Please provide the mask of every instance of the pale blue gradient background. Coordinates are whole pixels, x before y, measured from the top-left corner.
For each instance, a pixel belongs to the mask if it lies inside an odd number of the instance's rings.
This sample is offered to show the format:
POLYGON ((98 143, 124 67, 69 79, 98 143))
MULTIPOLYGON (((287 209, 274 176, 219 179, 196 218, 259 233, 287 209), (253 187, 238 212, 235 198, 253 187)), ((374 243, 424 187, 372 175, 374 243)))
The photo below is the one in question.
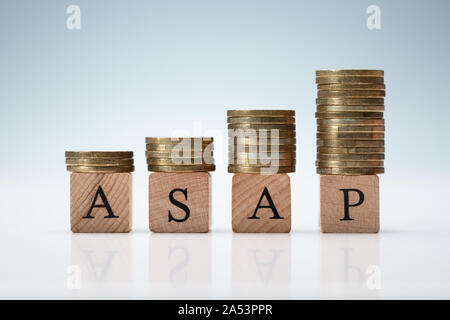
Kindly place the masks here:
MULTIPOLYGON (((226 110, 231 108, 262 107, 295 108, 297 117, 298 159, 297 172, 291 175, 293 191, 294 228, 317 228, 318 180, 315 171, 315 70, 331 68, 369 68, 384 69, 387 88, 386 109, 386 174, 382 176, 383 224, 401 228, 413 217, 420 221, 420 212, 408 212, 408 221, 396 209, 401 201, 417 201, 413 208, 426 207, 430 199, 420 199, 417 195, 424 189, 445 193, 448 189, 450 146, 449 119, 450 47, 448 38, 450 3, 445 1, 103 1, 2 1, 0 5, 0 148, 2 152, 0 167, 1 209, 11 215, 2 215, 0 221, 10 229, 23 228, 23 221, 36 221, 40 226, 68 231, 69 179, 64 163, 64 150, 135 150, 136 171, 134 175, 135 227, 147 229, 147 178, 144 136, 170 136, 174 130, 187 130, 193 134, 194 122, 201 120, 203 129, 226 133, 226 110), (74 3, 81 7, 82 30, 69 31, 66 27, 66 7, 74 3), (366 9, 371 3, 381 6, 381 30, 368 30, 366 9), (44 213, 52 222, 40 220, 44 213)), ((226 173, 225 142, 220 134, 216 134, 218 171, 213 174, 213 227, 230 229, 231 174, 226 173)), ((439 220, 450 221, 442 212, 435 212, 439 220)))

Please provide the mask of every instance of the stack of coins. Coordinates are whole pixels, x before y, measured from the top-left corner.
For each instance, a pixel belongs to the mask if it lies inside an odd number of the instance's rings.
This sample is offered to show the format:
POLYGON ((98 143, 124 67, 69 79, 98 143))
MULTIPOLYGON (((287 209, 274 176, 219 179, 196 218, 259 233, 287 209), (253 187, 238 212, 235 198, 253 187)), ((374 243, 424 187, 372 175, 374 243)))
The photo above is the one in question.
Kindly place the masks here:
POLYGON ((317 109, 316 115, 317 121, 317 174, 355 175, 378 174, 384 173, 385 129, 383 116, 385 91, 384 74, 383 70, 321 70, 316 72, 316 82, 318 86, 317 109))
POLYGON ((146 154, 148 170, 155 172, 201 172, 214 171, 215 167, 213 155, 213 137, 200 137, 196 138, 192 137, 177 137, 173 138, 169 137, 146 137, 146 154))
POLYGON ((296 158, 295 110, 230 110, 227 112, 228 126, 229 148, 229 159, 228 172, 233 173, 252 173, 256 174, 265 173, 270 173, 276 166, 276 171, 271 173, 281 173, 295 172, 296 158))
POLYGON ((126 173, 134 171, 134 167, 133 152, 127 151, 122 152, 110 151, 90 151, 86 152, 68 151, 65 153, 66 159, 67 170, 71 172, 84 173, 126 173))

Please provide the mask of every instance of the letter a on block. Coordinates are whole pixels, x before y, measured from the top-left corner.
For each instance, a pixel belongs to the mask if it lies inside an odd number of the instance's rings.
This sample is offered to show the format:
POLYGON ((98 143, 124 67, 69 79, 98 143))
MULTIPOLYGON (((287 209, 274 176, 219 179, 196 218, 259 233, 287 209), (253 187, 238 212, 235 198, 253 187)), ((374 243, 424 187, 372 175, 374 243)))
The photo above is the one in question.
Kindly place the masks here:
POLYGON ((290 179, 287 174, 260 175, 254 174, 234 174, 232 186, 232 227, 234 232, 243 233, 288 233, 291 229, 291 206, 290 179))
POLYGON ((269 208, 271 209, 273 213, 273 217, 269 218, 272 219, 283 219, 283 217, 280 217, 271 197, 267 187, 264 187, 263 193, 262 193, 256 208, 252 216, 247 219, 259 219, 261 218, 257 217, 257 213, 260 208, 269 208), (261 205, 261 203, 264 197, 267 199, 269 205, 261 205))
POLYGON ((105 194, 101 186, 99 186, 95 195, 91 206, 86 216, 83 217, 84 219, 89 218, 91 219, 95 217, 91 216, 91 215, 93 208, 105 208, 109 214, 103 218, 118 218, 118 216, 115 216, 113 212, 105 194), (97 200, 99 196, 103 202, 103 204, 96 204, 97 200))

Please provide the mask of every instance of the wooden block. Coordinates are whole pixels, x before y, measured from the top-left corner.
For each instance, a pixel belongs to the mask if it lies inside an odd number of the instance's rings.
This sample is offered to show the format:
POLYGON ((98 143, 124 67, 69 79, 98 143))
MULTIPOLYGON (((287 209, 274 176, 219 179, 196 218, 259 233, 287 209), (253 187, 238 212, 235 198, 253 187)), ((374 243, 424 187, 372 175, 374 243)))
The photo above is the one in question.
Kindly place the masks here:
POLYGON ((70 178, 71 210, 71 228, 72 232, 81 233, 121 233, 130 231, 132 224, 132 211, 131 207, 132 203, 132 178, 130 173, 93 174, 89 173, 72 173, 70 178))
POLYGON ((262 175, 254 174, 234 174, 232 185, 232 227, 234 232, 247 233, 288 233, 291 229, 291 212, 290 179, 287 174, 262 175))
POLYGON ((325 233, 375 233, 379 232, 379 177, 375 175, 352 176, 334 175, 320 175, 320 221, 321 231, 325 233))
POLYGON ((171 233, 179 232, 182 233, 197 233, 209 231, 210 221, 211 191, 210 193, 211 179, 210 174, 206 172, 176 173, 155 172, 149 175, 149 227, 152 232, 171 233))

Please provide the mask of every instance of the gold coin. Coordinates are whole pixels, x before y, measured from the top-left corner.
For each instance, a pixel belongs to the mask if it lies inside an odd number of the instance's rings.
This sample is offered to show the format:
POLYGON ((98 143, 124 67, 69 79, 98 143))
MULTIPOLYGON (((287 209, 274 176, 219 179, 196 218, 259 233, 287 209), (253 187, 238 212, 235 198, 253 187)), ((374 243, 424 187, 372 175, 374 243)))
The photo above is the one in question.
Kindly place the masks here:
POLYGON ((193 151, 186 152, 180 151, 181 152, 171 150, 169 151, 146 151, 146 157, 149 158, 174 159, 172 158, 203 158, 204 154, 206 156, 212 157, 213 156, 213 152, 203 151, 202 150, 193 152, 193 151))
POLYGON ((384 105, 384 98, 317 98, 316 100, 316 104, 319 105, 384 105))
POLYGON ((196 145, 182 144, 178 145, 158 144, 146 144, 146 150, 149 151, 169 151, 173 150, 176 152, 183 152, 183 150, 189 151, 193 152, 200 151, 200 152, 206 149, 209 150, 213 150, 213 145, 196 145))
POLYGON ((125 159, 103 158, 66 158, 66 164, 69 165, 78 165, 99 166, 130 166, 134 164, 133 158, 129 159, 125 159))
POLYGON ((317 131, 320 132, 362 132, 384 132, 385 130, 385 126, 381 125, 367 126, 362 125, 358 126, 344 125, 338 126, 340 125, 330 126, 317 126, 317 131))
POLYGON ((334 70, 317 70, 316 72, 316 76, 368 76, 372 76, 383 77, 384 75, 384 71, 382 70, 357 69, 336 69, 334 70))
POLYGON ((383 140, 317 140, 317 146, 320 147, 384 147, 385 141, 383 140))
POLYGON ((229 152, 228 155, 229 159, 250 159, 255 160, 260 159, 264 160, 269 159, 279 159, 277 160, 295 159, 296 157, 296 153, 295 151, 293 152, 274 152, 273 155, 270 153, 265 152, 257 153, 249 153, 245 152, 243 153, 233 152, 229 152))
POLYGON ((386 158, 385 157, 384 153, 366 154, 347 153, 337 154, 331 154, 317 153, 317 159, 319 160, 332 161, 362 161, 379 160, 383 160, 386 158))
POLYGON ((376 105, 354 106, 348 106, 326 105, 318 105, 317 107, 317 111, 320 112, 375 112, 383 112, 385 109, 384 105, 376 105))
POLYGON ((386 148, 382 147, 317 147, 317 152, 319 153, 334 154, 354 154, 352 153, 363 154, 384 153, 386 148))
POLYGON ((362 118, 379 119, 383 119, 383 112, 361 112, 357 111, 359 112, 316 112, 315 114, 316 118, 327 119, 353 119, 362 118))
POLYGON ((334 168, 349 167, 357 168, 362 167, 383 167, 384 163, 384 161, 380 160, 382 161, 316 161, 316 166, 319 167, 326 167, 331 168, 336 167, 334 168))
POLYGON ((320 76, 316 77, 316 84, 322 84, 343 83, 354 83, 377 84, 384 84, 384 77, 368 76, 320 76))
POLYGON ((349 83, 342 83, 340 84, 319 84, 317 85, 318 91, 325 90, 332 90, 336 91, 341 90, 385 90, 385 85, 383 84, 371 84, 349 83))
POLYGON ((259 152, 263 151, 272 152, 270 151, 277 152, 285 152, 296 151, 296 145, 265 145, 261 146, 259 145, 237 144, 233 144, 233 146, 229 145, 228 150, 231 152, 259 152))
POLYGON ((324 140, 333 139, 346 140, 350 139, 359 140, 380 140, 384 139, 384 133, 354 133, 340 132, 330 133, 332 132, 325 133, 319 132, 316 134, 316 138, 321 139, 326 139, 324 140))
POLYGON ((385 172, 384 168, 374 167, 372 168, 316 168, 316 172, 319 174, 328 175, 364 175, 377 174, 381 174, 385 172))
POLYGON ((209 164, 203 164, 199 165, 148 165, 148 171, 157 172, 200 172, 215 171, 215 165, 213 164, 207 165, 209 164))
POLYGON ((231 163, 228 167, 228 172, 231 173, 251 173, 255 174, 268 173, 276 174, 277 173, 284 173, 295 172, 295 166, 289 166, 285 167, 281 166, 274 167, 266 166, 251 166, 231 165, 231 163))
POLYGON ((71 172, 84 173, 124 173, 133 172, 134 170, 134 166, 87 166, 68 165, 67 170, 71 172))
POLYGON ((284 130, 295 130, 295 124, 228 124, 228 129, 265 129, 269 130, 273 129, 284 130))
POLYGON ((65 157, 68 158, 97 158, 124 159, 133 158, 133 152, 129 151, 74 151, 66 151, 65 153, 65 157))
POLYGON ((271 145, 271 144, 275 145, 279 145, 296 144, 296 138, 290 138, 270 139, 264 139, 260 137, 259 139, 240 138, 230 139, 229 143, 247 144, 252 145, 271 145))
POLYGON ((336 98, 340 97, 353 98, 353 97, 360 98, 384 98, 385 96, 385 91, 383 90, 338 90, 332 91, 324 90, 320 90, 317 92, 318 98, 336 98))
POLYGON ((272 130, 274 134, 274 137, 280 138, 295 138, 296 134, 296 130, 291 130, 268 129, 249 129, 243 128, 245 129, 228 129, 228 135, 229 139, 237 137, 243 137, 247 138, 255 136, 270 139, 272 138, 272 130))
POLYGON ((147 142, 146 145, 155 146, 160 146, 160 145, 173 147, 178 145, 193 146, 200 146, 205 147, 209 145, 213 145, 212 141, 205 141, 198 140, 194 141, 194 140, 185 139, 185 140, 176 141, 158 142, 155 143, 151 142, 147 142))
MULTIPOLYGON (((150 165, 198 165, 207 164, 204 159, 200 158, 183 158, 163 159, 147 158, 147 164, 150 165)), ((209 159, 213 162, 215 160, 213 159, 209 159)), ((209 163, 212 164, 214 163, 209 163)))
POLYGON ((236 123, 251 124, 249 123, 268 124, 276 124, 291 123, 295 123, 295 118, 293 117, 230 117, 229 116, 228 121, 229 124, 236 123))
POLYGON ((294 117, 295 115, 295 110, 275 110, 271 109, 269 110, 228 110, 227 113, 227 117, 253 117, 257 116, 264 117, 294 117))
POLYGON ((384 119, 380 119, 358 118, 357 119, 353 118, 343 118, 341 119, 317 119, 316 121, 318 125, 346 125, 357 126, 361 125, 365 126, 370 125, 384 125, 384 119))
POLYGON ((296 162, 296 159, 287 160, 269 159, 256 159, 258 160, 252 159, 248 160, 244 159, 229 159, 229 163, 230 165, 234 165, 249 166, 249 167, 254 166, 258 167, 263 166, 277 165, 280 166, 295 166, 296 162))
POLYGON ((209 144, 213 142, 213 137, 148 137, 144 140, 146 140, 146 144, 178 144, 182 142, 188 144, 194 144, 196 143, 209 144))

